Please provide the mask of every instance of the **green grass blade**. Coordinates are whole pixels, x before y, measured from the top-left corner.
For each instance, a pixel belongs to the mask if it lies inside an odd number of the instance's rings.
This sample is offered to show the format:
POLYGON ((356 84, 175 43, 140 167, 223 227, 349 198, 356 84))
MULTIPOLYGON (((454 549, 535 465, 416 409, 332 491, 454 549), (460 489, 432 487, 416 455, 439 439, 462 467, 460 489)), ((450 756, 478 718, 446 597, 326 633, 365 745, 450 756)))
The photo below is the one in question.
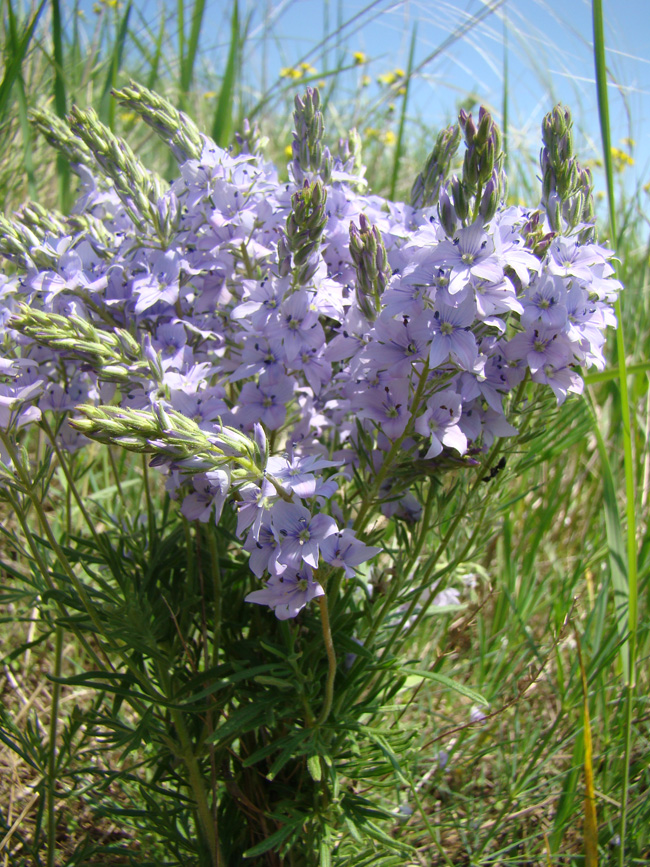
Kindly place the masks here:
POLYGON ((192 20, 190 34, 187 46, 187 52, 182 60, 180 85, 181 99, 186 99, 193 81, 194 69, 205 9, 205 0, 196 0, 192 14, 192 20))
POLYGON ((505 6, 503 16, 503 34, 504 42, 503 65, 503 82, 502 105, 502 134, 504 157, 504 172, 508 175, 508 156, 509 144, 508 140, 509 114, 509 98, 508 84, 509 80, 508 63, 508 29, 507 6, 505 6))
MULTIPOLYGON (((620 375, 621 414, 624 455, 627 531, 628 586, 629 671, 626 680, 626 706, 624 736, 625 753, 623 778, 621 788, 619 867, 625 866, 625 840, 632 745, 632 707, 636 684, 636 667, 635 663, 638 620, 638 583, 634 472, 631 435, 631 416, 628 390, 625 346, 621 302, 617 299, 615 308, 618 321, 617 334, 617 352, 620 375)), ((617 241, 615 196, 614 189, 608 99, 602 0, 592 0, 594 43, 594 55, 600 126, 601 130, 609 212, 610 234, 613 243, 617 241)))
MULTIPOLYGON (((52 0, 51 6, 52 10, 52 34, 54 65, 54 79, 53 86, 56 115, 65 120, 67 109, 66 90, 64 72, 63 34, 62 27, 61 10, 59 0, 52 0)), ((70 167, 63 154, 57 153, 57 169, 59 196, 59 206, 62 212, 66 213, 68 209, 68 202, 70 183, 70 167)))
POLYGON ((217 144, 222 147, 227 147, 230 143, 233 125, 234 94, 238 71, 240 48, 240 28, 238 0, 234 0, 231 23, 230 45, 226 67, 216 108, 212 129, 212 137, 217 144))
MULTIPOLYGON (((611 367, 604 371, 599 371, 591 374, 587 374, 583 377, 585 384, 590 385, 604 382, 620 378, 620 367, 611 367)), ((626 371, 628 375, 633 374, 644 373, 650 370, 650 362, 641 362, 636 364, 626 365, 626 371)))
POLYGON ((178 58, 179 80, 182 75, 182 71, 184 66, 185 50, 185 0, 177 0, 176 9, 176 19, 175 23, 178 31, 178 58))
POLYGON ((164 16, 161 16, 160 28, 156 39, 154 52, 150 62, 150 67, 147 79, 147 88, 154 89, 158 79, 160 63, 162 55, 164 40, 166 22, 164 16))
POLYGON ((119 23, 115 40, 111 53, 111 58, 103 89, 98 113, 101 120, 107 124, 110 129, 114 129, 115 117, 115 104, 111 97, 111 89, 117 85, 117 75, 121 67, 126 40, 129 33, 129 20, 132 9, 132 2, 129 2, 126 7, 119 23))
POLYGON ((32 139, 32 133, 28 118, 27 104, 28 105, 24 80, 21 72, 18 76, 17 81, 17 89, 18 95, 17 100, 19 120, 23 139, 23 161, 28 184, 28 190, 30 198, 36 199, 37 195, 33 156, 32 151, 33 144, 32 139))
POLYGON ((18 77, 29 47, 40 16, 45 6, 46 0, 42 0, 30 22, 26 25, 21 35, 18 31, 18 26, 11 0, 8 0, 7 5, 9 32, 9 44, 5 46, 6 58, 3 78, 0 84, 0 123, 4 122, 8 110, 12 89, 18 77))
POLYGON ((628 576, 628 565, 626 561, 626 551, 616 495, 616 488, 606 445, 595 416, 593 428, 601 461, 601 474, 603 489, 603 504, 609 553, 610 572, 614 594, 614 603, 616 615, 616 624, 619 637, 623 642, 620 649, 621 662, 625 681, 629 681, 630 656, 628 643, 626 639, 627 631, 626 615, 629 603, 628 576))
POLYGON ((390 193, 391 200, 395 199, 400 163, 403 154, 404 146, 404 135, 409 92, 412 79, 417 32, 417 23, 413 28, 410 44, 405 89, 405 93, 403 94, 401 112, 392 170, 390 193))

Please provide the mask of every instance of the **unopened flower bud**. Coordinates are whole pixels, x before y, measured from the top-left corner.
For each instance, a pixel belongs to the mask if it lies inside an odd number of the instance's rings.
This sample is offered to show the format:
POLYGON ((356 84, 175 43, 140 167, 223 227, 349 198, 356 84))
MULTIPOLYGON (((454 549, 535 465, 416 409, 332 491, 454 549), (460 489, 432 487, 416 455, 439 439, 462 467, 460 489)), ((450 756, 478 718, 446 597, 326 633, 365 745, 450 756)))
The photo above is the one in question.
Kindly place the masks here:
POLYGON ((499 204, 499 199, 500 187, 498 175, 495 171, 492 176, 488 181, 484 188, 479 209, 479 213, 482 218, 484 223, 488 223, 494 216, 499 204))
POLYGON ((291 251, 287 237, 283 232, 280 237, 277 248, 278 262, 278 272, 281 277, 287 276, 290 272, 291 268, 291 251))
POLYGON ((465 153, 463 167, 463 181, 467 190, 474 190, 479 180, 478 152, 473 148, 469 148, 465 153))
POLYGON ((411 193, 411 204, 417 208, 424 208, 437 204, 440 191, 446 182, 449 174, 451 161, 458 149, 461 138, 461 130, 459 125, 454 125, 443 130, 439 133, 434 147, 426 162, 424 169, 416 178, 411 193))
POLYGON ((488 140, 483 151, 478 180, 480 184, 486 184, 492 176, 495 169, 495 159, 494 140, 488 140))
POLYGON ((492 117, 488 111, 481 107, 479 113, 479 123, 473 143, 476 148, 481 149, 485 146, 491 134, 493 125, 492 117))
POLYGON ((446 188, 443 188, 440 194, 438 209, 438 213, 440 221, 448 237, 454 237, 458 227, 458 222, 456 212, 453 204, 449 196, 446 188))
POLYGON ((454 175, 450 183, 450 190, 456 215, 461 221, 465 221, 469 213, 469 205, 462 181, 458 177, 454 175))
POLYGON ((371 226, 364 214, 360 214, 360 230, 351 221, 350 226, 350 252, 355 265, 357 277, 356 293, 359 306, 366 317, 370 321, 374 321, 381 306, 381 298, 391 274, 382 237, 377 227, 371 226))
POLYGON ((459 114, 459 121, 466 143, 468 147, 472 145, 476 134, 476 128, 471 115, 461 108, 459 114))
POLYGON ((293 255, 294 275, 294 286, 303 285, 313 276, 317 267, 321 239, 327 220, 326 209, 327 191, 318 178, 312 185, 305 181, 303 188, 292 196, 292 211, 287 219, 286 230, 289 249, 293 255))

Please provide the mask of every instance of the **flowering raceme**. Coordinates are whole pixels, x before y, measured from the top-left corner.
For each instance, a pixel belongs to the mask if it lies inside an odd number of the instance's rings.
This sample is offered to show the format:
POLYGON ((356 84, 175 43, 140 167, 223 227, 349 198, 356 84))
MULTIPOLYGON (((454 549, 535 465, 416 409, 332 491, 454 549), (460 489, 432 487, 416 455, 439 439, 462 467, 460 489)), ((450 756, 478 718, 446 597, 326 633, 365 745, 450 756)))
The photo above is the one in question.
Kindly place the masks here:
POLYGON ((296 99, 293 157, 285 183, 253 142, 240 137, 238 150, 223 150, 187 121, 173 128, 147 107, 148 91, 134 87, 118 94, 167 140, 180 165, 178 176, 168 188, 144 169, 131 151, 96 144, 115 139, 90 113, 75 112, 73 127, 85 148, 54 132, 52 141, 76 164, 83 188, 71 217, 45 217, 26 208, 13 223, 3 222, 2 253, 14 266, 0 287, 5 354, 1 361, 0 421, 9 434, 52 413, 63 449, 80 448, 84 435, 150 454, 188 520, 217 521, 228 501, 238 510, 238 531, 253 573, 265 583, 246 600, 271 607, 279 619, 290 618, 323 593, 322 576, 339 569, 348 578, 382 550, 363 537, 368 507, 379 506, 386 515, 417 516, 420 505, 409 487, 388 491, 397 455, 414 463, 478 453, 498 438, 517 434, 507 414, 507 397, 529 381, 552 389, 559 403, 582 390, 581 367, 603 367, 604 329, 615 324, 612 305, 621 286, 613 277, 612 252, 594 242, 589 172, 579 171, 570 185, 553 159, 553 140, 566 134, 566 114, 544 124, 542 206, 529 208, 506 206, 499 129, 484 109, 476 122, 463 112, 458 126, 443 133, 414 189, 413 204, 395 203, 367 193, 355 133, 333 155, 325 145, 317 90, 296 99), (449 175, 461 138, 466 146, 461 175, 449 175))

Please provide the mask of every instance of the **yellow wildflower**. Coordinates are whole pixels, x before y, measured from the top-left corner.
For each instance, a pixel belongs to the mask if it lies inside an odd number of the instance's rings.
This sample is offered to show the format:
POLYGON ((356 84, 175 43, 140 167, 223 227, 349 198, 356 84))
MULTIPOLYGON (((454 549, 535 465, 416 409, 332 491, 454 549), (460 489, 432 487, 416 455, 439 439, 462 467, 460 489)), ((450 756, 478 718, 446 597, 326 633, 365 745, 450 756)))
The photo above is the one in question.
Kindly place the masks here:
POLYGON ((284 152, 286 157, 288 158, 292 158, 293 154, 292 144, 288 144, 285 148, 284 152))
POLYGON ((384 84, 389 86, 393 84, 397 79, 394 71, 390 71, 385 73, 380 74, 377 79, 379 83, 384 84))
POLYGON ((388 130, 383 133, 382 139, 383 143, 389 146, 395 145, 397 139, 395 134, 392 130, 388 130))
POLYGON ((364 132, 367 139, 379 138, 379 132, 376 128, 372 127, 367 127, 364 132))
POLYGON ((391 86, 402 81, 407 76, 404 70, 400 68, 395 69, 378 76, 378 81, 383 84, 391 86))
POLYGON ((367 57, 365 53, 360 51, 353 52, 353 58, 356 65, 361 65, 367 63, 367 57))
POLYGON ((203 98, 207 100, 215 98, 217 96, 217 92, 215 91, 207 91, 203 93, 203 98))
POLYGON ((614 163, 615 168, 619 171, 623 171, 626 166, 634 165, 634 158, 626 152, 613 146, 611 148, 611 153, 614 163))
POLYGON ((363 75, 360 83, 362 87, 366 87, 370 85, 371 84, 371 80, 370 76, 366 75, 363 75))
POLYGON ((302 78, 303 72, 301 69, 293 67, 283 67, 280 71, 280 78, 287 78, 292 80, 296 80, 302 78))

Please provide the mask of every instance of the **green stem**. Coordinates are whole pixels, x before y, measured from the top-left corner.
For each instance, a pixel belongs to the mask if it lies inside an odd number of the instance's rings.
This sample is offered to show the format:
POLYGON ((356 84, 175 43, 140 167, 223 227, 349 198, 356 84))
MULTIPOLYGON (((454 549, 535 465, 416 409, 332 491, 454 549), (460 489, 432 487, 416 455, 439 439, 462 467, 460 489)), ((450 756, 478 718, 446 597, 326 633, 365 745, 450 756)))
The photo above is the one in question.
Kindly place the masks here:
MULTIPOLYGON (((632 722, 634 697, 636 690, 636 661, 638 618, 638 593, 637 540, 633 460, 631 430, 631 412, 627 379, 627 367, 621 301, 617 299, 615 309, 618 324, 617 331, 617 353, 618 357, 625 481, 627 529, 628 612, 628 680, 626 684, 624 746, 624 765, 621 791, 619 867, 626 867, 625 845, 632 746, 632 722)), ((610 132, 602 0, 592 0, 594 43, 594 56, 604 163, 606 176, 611 242, 617 241, 616 213, 610 132)))
POLYGON ((213 615, 214 619, 213 634, 212 665, 216 666, 218 663, 220 643, 221 621, 222 611, 222 597, 221 574, 219 559, 219 554, 216 536, 217 530, 216 526, 209 527, 208 537, 211 565, 211 571, 213 594, 213 615))
POLYGON ((431 479, 422 517, 420 521, 420 528, 417 541, 409 559, 404 567, 399 569, 399 574, 391 583, 390 590, 378 616, 374 618, 373 624, 364 641, 365 647, 370 647, 375 636, 385 622, 385 618, 392 609, 395 600, 405 581, 408 577, 421 552, 430 528, 432 511, 435 500, 435 482, 431 479))
MULTIPOLYGON (((60 684, 56 679, 52 685, 52 697, 50 711, 49 742, 47 793, 48 797, 47 850, 47 867, 54 867, 56 860, 56 768, 57 748, 56 748, 60 691, 60 684)), ((57 625, 55 632, 54 667, 54 678, 60 678, 62 665, 63 643, 63 629, 57 625)))
MULTIPOLYGON (((467 514, 469 505, 480 487, 486 471, 493 466, 503 446, 503 439, 497 439, 490 450, 486 459, 479 468, 474 482, 465 496, 450 524, 448 529, 435 552, 429 559, 429 566, 425 574, 425 581, 427 581, 440 558, 444 553, 459 524, 467 514)), ((401 635, 419 603, 419 595, 415 595, 399 624, 392 632, 384 648, 380 661, 385 659, 396 638, 401 635)), ((513 413, 522 399, 528 380, 528 375, 520 384, 512 404, 513 413)), ((432 593, 429 598, 424 604, 409 632, 420 622, 434 598, 432 593)), ((530 420, 530 414, 519 429, 520 436, 530 420)), ((466 545, 463 554, 468 549, 466 545)))
MULTIPOLYGON (((204 779, 201 773, 200 767, 192 746, 192 741, 188 731, 182 711, 170 706, 170 712, 179 740, 181 749, 180 756, 186 767, 188 774, 189 782, 197 807, 199 823, 210 851, 213 864, 218 867, 224 863, 218 840, 215 820, 210 807, 204 779)), ((169 676, 164 664, 157 665, 158 674, 167 698, 171 703, 174 697, 171 688, 169 676)))
POLYGON ((109 460, 115 481, 119 498, 125 510, 128 509, 123 489, 120 480, 120 474, 117 467, 111 446, 109 445, 107 448, 109 460))
POLYGON ((57 456, 59 464, 66 478, 68 486, 68 491, 72 494, 87 525, 95 541, 99 541, 95 523, 89 514, 79 493, 67 462, 64 457, 58 444, 55 436, 47 420, 42 415, 41 425, 57 456))
POLYGON ((155 512, 149 484, 149 478, 147 457, 144 453, 142 456, 143 480, 143 484, 147 508, 149 540, 150 544, 153 544, 156 534, 155 512))
POLYGON ((336 672, 336 658, 331 631, 327 596, 324 595, 317 598, 321 614, 323 637, 328 660, 328 672, 326 681, 324 702, 319 716, 316 722, 317 726, 323 725, 326 721, 330 713, 332 706, 334 691, 334 684, 336 672))
MULTIPOLYGON (((56 588, 51 578, 48 566, 43 559, 26 520, 22 507, 14 498, 9 495, 8 499, 23 531, 32 555, 38 567, 40 574, 50 590, 54 591, 56 588)), ((71 624, 70 629, 99 670, 102 666, 102 662, 97 654, 77 627, 71 624)), ((62 616, 69 620, 71 616, 64 604, 57 599, 56 604, 62 616)), ((104 662, 110 669, 114 670, 109 661, 104 654, 104 662)))

